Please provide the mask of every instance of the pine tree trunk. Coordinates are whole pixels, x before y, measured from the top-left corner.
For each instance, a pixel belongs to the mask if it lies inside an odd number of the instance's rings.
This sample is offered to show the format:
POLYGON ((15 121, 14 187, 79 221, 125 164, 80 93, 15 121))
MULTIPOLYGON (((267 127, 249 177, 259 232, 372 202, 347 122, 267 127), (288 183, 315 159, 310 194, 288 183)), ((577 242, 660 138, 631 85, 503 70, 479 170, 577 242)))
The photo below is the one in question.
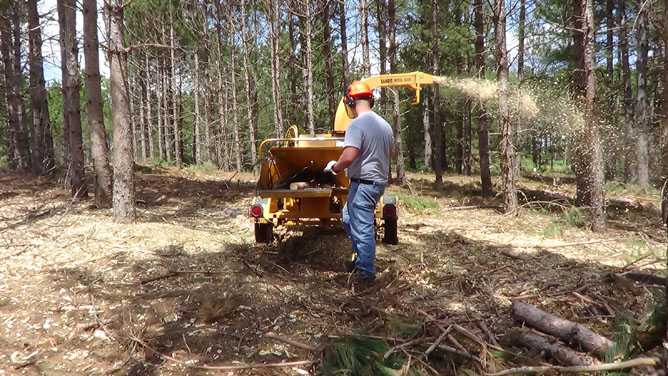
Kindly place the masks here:
MULTIPOLYGON (((403 186, 406 182, 404 153, 402 135, 400 105, 398 90, 393 90, 393 124, 395 140, 395 147, 397 151, 396 172, 396 183, 403 186)), ((397 69, 397 52, 396 29, 396 7, 395 0, 387 0, 387 33, 389 43, 388 54, 388 58, 390 66, 390 70, 394 73, 397 69)))
MULTIPOLYGON (((387 48, 388 50, 387 41, 388 40, 387 29, 387 0, 376 0, 376 14, 378 41, 379 63, 379 72, 381 75, 387 73, 387 48)), ((382 114, 388 113, 386 106, 388 102, 385 100, 388 90, 383 88, 379 88, 380 92, 380 100, 376 101, 375 105, 378 109, 376 111, 382 114)))
POLYGON ((166 156, 166 160, 169 162, 173 161, 174 148, 172 131, 171 110, 171 97, 169 94, 170 87, 166 83, 171 82, 171 78, 168 77, 169 69, 166 68, 167 60, 165 57, 162 61, 162 72, 161 76, 162 86, 162 101, 163 109, 162 107, 163 115, 163 133, 166 156))
POLYGON ((218 91, 218 109, 219 125, 215 140, 217 161, 219 167, 226 171, 230 171, 230 155, 228 145, 227 113, 228 105, 227 87, 223 77, 227 76, 223 62, 223 49, 224 39, 223 35, 224 27, 224 22, 222 4, 217 1, 216 10, 217 49, 218 55, 217 63, 218 83, 217 87, 218 91))
POLYGON ((303 11, 304 16, 300 18, 300 34, 303 63, 304 65, 303 74, 304 90, 306 97, 306 125, 311 136, 315 136, 314 101, 313 83, 312 44, 312 29, 311 25, 312 21, 311 0, 303 0, 303 11))
MULTIPOLYGON (((281 68, 280 63, 280 13, 279 0, 267 0, 265 3, 269 17, 270 31, 271 55, 271 70, 272 90, 273 112, 275 128, 275 135, 279 138, 283 136, 283 119, 281 99, 280 78, 280 72, 281 68)), ((329 36, 326 40, 328 44, 327 49, 331 60, 331 50, 329 50, 329 36)), ((330 66, 328 75, 332 75, 330 66)), ((333 92, 329 92, 329 95, 333 96, 333 92)), ((329 25, 329 19, 326 24, 329 25)))
MULTIPOLYGON (((434 146, 435 151, 433 159, 433 167, 435 174, 435 183, 437 187, 441 187, 443 183, 443 161, 445 152, 444 147, 442 127, 440 116, 440 89, 437 84, 433 89, 432 112, 432 122, 434 146)), ((431 38, 432 70, 434 75, 438 75, 440 72, 439 66, 440 54, 439 40, 440 36, 439 23, 439 5, 438 0, 432 0, 431 38)))
POLYGON ((200 116, 199 99, 200 93, 199 80, 200 82, 199 73, 199 60, 198 53, 196 50, 194 54, 194 90, 193 94, 194 106, 194 133, 193 144, 195 164, 201 164, 202 160, 201 154, 200 125, 200 116))
POLYGON ((158 142, 158 151, 159 159, 162 161, 166 160, 165 139, 163 119, 163 96, 162 71, 160 61, 158 66, 156 68, 156 74, 157 78, 156 83, 156 106, 157 120, 158 142))
MULTIPOLYGON (((134 154, 133 157, 135 161, 139 160, 139 139, 137 134, 136 107, 134 101, 134 97, 133 93, 136 87, 134 75, 133 75, 128 78, 129 85, 128 86, 128 92, 129 106, 132 135, 133 150, 134 154)), ((130 72, 125 72, 123 73, 129 76, 130 72)))
POLYGON ((496 0, 496 6, 494 18, 495 22, 496 56, 497 60, 498 100, 501 134, 501 174, 504 202, 504 211, 507 213, 515 213, 518 207, 517 194, 515 184, 515 171, 514 167, 515 153, 513 143, 514 134, 510 116, 508 101, 508 63, 506 43, 506 17, 504 4, 504 0, 496 0))
POLYGON ((636 174, 635 168, 634 137, 633 121, 634 123, 633 113, 634 101, 631 84, 631 76, 629 58, 629 48, 627 30, 628 20, 625 8, 625 0, 619 0, 618 5, 619 45, 621 66, 620 75, 621 87, 623 91, 622 95, 623 131, 624 131, 622 156, 624 154, 624 181, 630 181, 636 174))
POLYGON ((88 196, 84 173, 84 160, 80 108, 80 73, 78 61, 78 47, 76 37, 76 8, 74 0, 58 0, 58 14, 61 38, 61 52, 63 57, 62 72, 63 98, 65 118, 67 122, 67 139, 70 157, 70 182, 73 197, 79 198, 88 196))
POLYGON ((155 149, 153 133, 152 110, 151 78, 151 74, 149 62, 148 53, 145 53, 145 66, 146 88, 146 112, 147 134, 149 145, 149 158, 154 160, 155 156, 155 149))
POLYGON ((108 4, 106 10, 108 18, 109 35, 110 91, 111 97, 113 136, 113 164, 114 168, 113 185, 113 218, 119 222, 131 222, 135 220, 136 213, 133 151, 128 94, 124 73, 128 69, 123 42, 124 38, 123 11, 122 0, 114 0, 112 4, 108 4))
POLYGON ((144 97, 144 93, 146 89, 145 81, 140 70, 136 75, 136 79, 140 81, 138 86, 137 84, 138 92, 139 124, 139 133, 140 149, 141 161, 145 164, 147 157, 147 144, 145 134, 146 136, 146 128, 144 108, 145 108, 144 97))
POLYGON ((370 62, 369 39, 368 14, 368 5, 367 0, 359 0, 359 7, 361 26, 361 35, 362 57, 362 72, 366 77, 370 76, 370 62))
POLYGON ((526 15, 526 0, 520 0, 520 9, 518 31, 518 44, 517 67, 517 74, 520 85, 524 78, 524 64, 525 42, 526 15))
MULTIPOLYGON (((486 112, 481 106, 476 106, 477 110, 478 136, 478 142, 480 171, 482 194, 483 197, 491 197, 493 194, 490 167, 488 124, 488 120, 486 112)), ((485 33, 483 0, 474 0, 474 7, 475 12, 474 21, 476 33, 475 48, 475 62, 478 78, 485 78, 485 50, 484 41, 485 33)))
POLYGON ((469 100, 467 100, 464 105, 463 128, 464 137, 463 152, 463 165, 462 169, 465 176, 470 176, 471 174, 471 120, 472 117, 471 104, 469 100))
POLYGON ((40 22, 37 7, 37 0, 29 0, 27 3, 28 18, 29 50, 30 84, 31 106, 33 119, 31 151, 32 172, 37 175, 46 175, 52 172, 55 165, 53 143, 44 75, 42 49, 42 38, 40 22))
MULTIPOLYGON (((661 34, 663 43, 663 74, 662 97, 663 101, 662 110, 662 116, 661 123, 664 139, 662 154, 662 168, 661 173, 662 183, 665 183, 668 178, 668 98, 668 0, 663 0, 664 10, 664 26, 661 34)), ((668 190, 664 189, 662 200, 668 204, 668 190)), ((667 285, 666 293, 668 294, 668 287, 667 285)))
POLYGON ((173 5, 170 4, 170 58, 171 78, 170 82, 172 97, 172 120, 174 147, 174 157, 177 168, 182 168, 182 159, 181 136, 178 113, 178 101, 176 87, 176 71, 175 48, 174 23, 173 16, 173 5))
POLYGON ((596 93, 595 60, 595 34, 593 0, 581 0, 583 5, 584 23, 583 43, 584 51, 584 69, 586 80, 586 100, 585 127, 583 145, 589 145, 586 153, 588 166, 586 179, 590 200, 587 204, 590 208, 593 231, 602 231, 605 227, 604 196, 603 186, 604 182, 604 166, 598 121, 595 107, 596 93))
POLYGON ((614 70, 614 62, 613 58, 614 54, 614 29, 615 25, 614 12, 614 0, 606 0, 606 28, 607 26, 606 35, 606 70, 608 83, 612 84, 613 80, 614 70))
POLYGON ((339 1, 339 22, 340 44, 341 51, 340 55, 341 59, 342 74, 341 85, 342 92, 344 91, 346 86, 348 83, 348 58, 347 35, 347 23, 345 1, 339 1))
POLYGON ((247 116, 249 137, 252 170, 257 171, 256 160, 256 138, 255 131, 256 127, 255 122, 256 115, 254 111, 256 107, 254 103, 254 84, 251 82, 253 73, 251 72, 250 57, 250 48, 248 40, 249 36, 247 32, 246 21, 246 7, 245 0, 241 0, 241 35, 243 42, 243 52, 244 78, 246 101, 247 116))
POLYGON ((236 48, 234 40, 234 36, 236 33, 234 26, 236 21, 231 15, 230 11, 228 16, 229 26, 228 32, 230 36, 230 62, 229 75, 231 80, 232 102, 233 130, 235 161, 236 172, 240 172, 242 168, 242 157, 241 153, 238 123, 238 114, 236 90, 236 56, 235 52, 236 48))
POLYGON ((431 169, 432 163, 432 151, 431 130, 429 118, 429 99, 430 98, 426 97, 423 102, 423 124, 424 146, 424 165, 426 170, 431 169))
POLYGON ((328 109, 328 118, 332 124, 335 117, 338 96, 334 95, 334 66, 332 52, 332 40, 330 23, 330 19, 332 14, 330 2, 326 0, 322 6, 322 15, 321 19, 322 23, 323 49, 323 53, 325 57, 325 64, 324 68, 325 72, 325 95, 327 99, 328 109))
POLYGON ((104 127, 101 85, 101 78, 99 68, 99 46, 97 32, 97 0, 83 0, 83 22, 85 66, 85 89, 87 94, 86 111, 89 124, 91 143, 91 154, 93 161, 95 173, 95 202, 97 207, 104 208, 111 208, 112 188, 112 174, 108 157, 107 135, 104 127))
MULTIPOLYGON (((648 36, 647 34, 647 7, 638 13, 637 24, 637 34, 638 48, 636 64, 637 78, 636 112, 636 136, 637 183, 641 186, 645 187, 649 185, 649 144, 648 140, 649 124, 650 119, 648 112, 647 83, 648 36)), ((637 0, 637 9, 641 9, 643 1, 637 0)))
POLYGON ((15 17, 16 9, 6 9, 0 17, 2 52, 5 77, 5 84, 7 88, 7 101, 9 141, 9 167, 24 171, 30 169, 29 148, 23 125, 24 110, 21 97, 20 78, 20 71, 18 71, 15 63, 17 59, 15 46, 16 40, 13 39, 13 28, 17 26, 13 21, 15 17))

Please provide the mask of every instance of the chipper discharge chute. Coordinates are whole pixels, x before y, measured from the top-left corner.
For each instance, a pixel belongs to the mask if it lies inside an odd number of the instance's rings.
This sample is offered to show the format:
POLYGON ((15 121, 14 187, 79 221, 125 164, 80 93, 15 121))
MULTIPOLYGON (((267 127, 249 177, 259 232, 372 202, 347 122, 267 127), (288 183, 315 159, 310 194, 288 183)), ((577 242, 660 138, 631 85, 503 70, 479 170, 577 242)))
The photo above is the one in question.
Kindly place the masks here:
MULTIPOLYGON (((331 175, 322 172, 329 161, 338 159, 343 150, 343 142, 346 130, 351 120, 347 114, 342 100, 337 109, 332 133, 309 137, 299 136, 297 126, 292 126, 288 132, 289 137, 264 140, 258 149, 261 160, 260 176, 257 185, 258 200, 250 207, 249 214, 254 220, 255 240, 259 243, 270 243, 273 239, 273 231, 276 226, 308 225, 317 226, 327 226, 340 221, 342 210, 346 202, 350 180, 345 174, 331 175)), ((372 89, 380 87, 406 87, 415 91, 415 99, 413 103, 419 103, 421 86, 435 83, 435 77, 421 72, 391 74, 368 77, 362 80, 372 89)), ((383 242, 397 244, 397 220, 396 199, 385 194, 376 210, 376 230, 383 230, 383 242)))

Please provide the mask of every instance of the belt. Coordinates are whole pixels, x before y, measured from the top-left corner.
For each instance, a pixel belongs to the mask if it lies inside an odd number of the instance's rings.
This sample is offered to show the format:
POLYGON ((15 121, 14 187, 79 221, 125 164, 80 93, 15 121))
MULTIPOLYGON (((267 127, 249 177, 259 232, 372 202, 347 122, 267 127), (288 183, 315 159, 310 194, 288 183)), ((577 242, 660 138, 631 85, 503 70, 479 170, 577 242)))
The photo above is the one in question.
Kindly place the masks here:
POLYGON ((350 178, 351 181, 354 182, 361 184, 372 185, 380 185, 380 183, 375 182, 375 181, 363 179, 355 178, 350 178))

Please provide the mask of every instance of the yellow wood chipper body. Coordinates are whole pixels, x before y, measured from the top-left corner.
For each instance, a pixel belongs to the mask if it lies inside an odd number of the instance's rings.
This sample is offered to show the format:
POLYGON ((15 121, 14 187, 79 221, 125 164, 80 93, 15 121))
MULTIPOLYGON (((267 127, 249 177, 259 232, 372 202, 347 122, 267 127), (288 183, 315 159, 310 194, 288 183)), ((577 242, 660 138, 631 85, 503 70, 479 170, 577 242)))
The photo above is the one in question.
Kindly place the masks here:
MULTIPOLYGON (((255 240, 259 243, 271 243, 274 238, 273 233, 276 226, 310 225, 315 226, 327 226, 340 221, 343 207, 346 202, 350 179, 344 174, 327 174, 322 171, 329 161, 338 159, 342 151, 345 132, 351 120, 346 114, 342 101, 337 109, 333 133, 320 135, 315 137, 299 136, 297 126, 292 126, 287 133, 288 137, 263 140, 258 151, 261 161, 260 174, 257 185, 257 201, 249 208, 249 215, 254 221, 255 240)), ((379 87, 408 87, 416 91, 416 102, 419 101, 420 85, 433 83, 433 76, 420 72, 374 76, 363 80, 373 89, 379 87)), ((383 242, 397 244, 397 220, 396 199, 385 194, 376 210, 376 228, 383 231, 383 242)))

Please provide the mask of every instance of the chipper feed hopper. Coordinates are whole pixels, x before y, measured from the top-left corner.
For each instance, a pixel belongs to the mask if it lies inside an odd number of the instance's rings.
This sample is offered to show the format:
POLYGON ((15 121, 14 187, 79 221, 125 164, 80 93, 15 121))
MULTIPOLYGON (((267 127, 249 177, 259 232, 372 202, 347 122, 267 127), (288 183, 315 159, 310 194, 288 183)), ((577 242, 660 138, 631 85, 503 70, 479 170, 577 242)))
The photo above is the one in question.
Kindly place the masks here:
MULTIPOLYGON (((260 145, 258 153, 261 159, 260 175, 257 185, 257 201, 251 206, 249 213, 254 221, 255 240, 259 243, 269 243, 273 241, 274 227, 279 226, 328 226, 334 224, 338 225, 347 196, 350 179, 344 174, 333 175, 322 173, 329 160, 337 160, 342 152, 345 132, 350 122, 342 101, 337 110, 333 132, 312 137, 300 135, 296 126, 290 127, 285 137, 264 140, 260 145)), ((372 88, 381 87, 409 87, 416 91, 416 104, 419 100, 420 85, 434 83, 433 76, 419 72, 402 74, 393 74, 369 77, 363 80, 372 88)), ((376 227, 382 235, 384 242, 394 244, 398 243, 397 232, 397 217, 396 202, 394 198, 386 194, 376 209, 376 227)))

